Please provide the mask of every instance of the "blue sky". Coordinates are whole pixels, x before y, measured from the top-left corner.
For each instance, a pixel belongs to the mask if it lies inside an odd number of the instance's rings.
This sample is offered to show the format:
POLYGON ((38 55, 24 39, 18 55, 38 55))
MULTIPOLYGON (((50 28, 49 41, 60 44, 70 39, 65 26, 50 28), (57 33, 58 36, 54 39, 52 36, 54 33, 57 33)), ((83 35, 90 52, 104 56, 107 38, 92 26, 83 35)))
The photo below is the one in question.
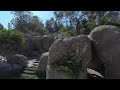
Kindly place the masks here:
MULTIPOLYGON (((6 29, 9 21, 10 22, 12 20, 13 16, 13 14, 10 14, 10 11, 0 11, 0 24, 1 22, 6 29)), ((46 20, 52 18, 50 17, 54 17, 53 11, 30 11, 35 15, 36 15, 41 18, 43 19, 43 23, 45 23, 46 20)))

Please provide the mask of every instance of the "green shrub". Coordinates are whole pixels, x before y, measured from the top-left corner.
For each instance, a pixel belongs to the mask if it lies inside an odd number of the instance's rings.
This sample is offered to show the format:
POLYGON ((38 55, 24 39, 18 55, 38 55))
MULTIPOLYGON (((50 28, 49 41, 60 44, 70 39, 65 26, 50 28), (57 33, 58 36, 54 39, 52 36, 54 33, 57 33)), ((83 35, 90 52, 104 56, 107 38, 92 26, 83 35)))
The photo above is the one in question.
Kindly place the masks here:
POLYGON ((89 20, 86 24, 87 28, 91 31, 96 27, 96 25, 95 21, 91 20, 89 20))
POLYGON ((48 35, 49 33, 49 32, 46 28, 44 29, 43 30, 43 35, 48 35))
POLYGON ((78 69, 81 65, 81 61, 79 57, 77 57, 79 56, 74 53, 70 51, 71 52, 69 52, 66 54, 56 62, 54 64, 53 62, 53 67, 58 71, 65 73, 65 74, 70 76, 71 77, 75 79, 77 79, 78 71, 78 69))
POLYGON ((58 31, 58 35, 59 34, 64 37, 66 37, 75 36, 76 34, 74 30, 63 27, 64 28, 62 28, 58 31))
POLYGON ((37 26, 33 32, 38 33, 42 35, 48 34, 49 31, 45 28, 37 28, 37 26))
POLYGON ((50 32, 46 29, 38 29, 40 30, 36 30, 30 33, 30 34, 34 36, 39 35, 48 35, 49 33, 50 32))
POLYGON ((13 47, 14 45, 21 46, 25 44, 26 38, 25 40, 24 34, 17 30, 0 30, 0 42, 2 46, 9 47, 13 47))

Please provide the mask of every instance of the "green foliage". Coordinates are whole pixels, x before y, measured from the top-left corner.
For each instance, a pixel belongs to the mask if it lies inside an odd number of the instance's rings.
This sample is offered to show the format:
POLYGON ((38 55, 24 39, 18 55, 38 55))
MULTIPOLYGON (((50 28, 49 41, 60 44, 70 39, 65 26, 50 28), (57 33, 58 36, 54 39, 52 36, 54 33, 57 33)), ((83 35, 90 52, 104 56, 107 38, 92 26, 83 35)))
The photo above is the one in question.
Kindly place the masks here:
POLYGON ((32 32, 31 33, 32 36, 41 35, 48 35, 49 33, 49 31, 47 29, 43 28, 44 29, 40 29, 36 31, 32 32))
POLYGON ((36 32, 42 34, 42 35, 46 35, 50 32, 48 30, 44 28, 40 28, 39 30, 36 30, 36 32))
POLYGON ((0 30, 0 41, 1 45, 7 47, 11 47, 15 45, 20 46, 24 45, 26 40, 24 37, 23 33, 19 32, 21 31, 15 30, 0 30))
POLYGON ((50 19, 45 22, 47 30, 52 33, 57 32, 58 32, 58 30, 61 26, 62 25, 58 26, 58 24, 56 20, 53 19, 55 18, 52 18, 50 19))
POLYGON ((0 29, 4 29, 4 27, 0 22, 0 29))
POLYGON ((33 33, 33 32, 42 34, 46 34, 46 31, 44 31, 45 27, 44 29, 44 25, 41 19, 37 16, 33 16, 33 13, 29 11, 14 11, 10 12, 14 15, 14 18, 10 21, 12 22, 8 23, 8 27, 10 30, 13 26, 13 28, 18 30, 24 33, 28 33, 29 34, 33 33))
POLYGON ((86 24, 87 28, 91 30, 93 30, 96 26, 95 22, 93 20, 89 20, 86 24))
POLYGON ((61 23, 64 23, 67 25, 72 27, 73 29, 71 30, 73 30, 75 26, 76 30, 76 34, 78 35, 81 34, 82 28, 84 28, 86 29, 82 32, 85 34, 89 34, 91 30, 93 30, 96 26, 103 25, 112 25, 119 26, 120 28, 120 12, 118 11, 54 11, 54 14, 57 21, 61 23), (64 22, 63 21, 64 19, 64 22))
POLYGON ((113 18, 107 19, 106 17, 102 17, 99 19, 98 26, 101 25, 112 25, 120 27, 120 20, 113 18))
POLYGON ((64 37, 66 37, 75 36, 76 34, 74 30, 63 27, 63 28, 60 29, 58 33, 59 34, 64 37))
POLYGON ((104 25, 107 24, 107 19, 105 17, 102 17, 99 19, 98 26, 100 25, 104 25))
POLYGON ((44 29, 43 30, 43 35, 48 35, 49 33, 49 32, 46 28, 44 29))
POLYGON ((77 79, 78 71, 79 66, 80 68, 81 62, 81 61, 78 55, 77 55, 71 51, 66 54, 56 62, 54 63, 53 64, 54 68, 59 71, 65 73, 67 75, 68 75, 73 78, 77 79))

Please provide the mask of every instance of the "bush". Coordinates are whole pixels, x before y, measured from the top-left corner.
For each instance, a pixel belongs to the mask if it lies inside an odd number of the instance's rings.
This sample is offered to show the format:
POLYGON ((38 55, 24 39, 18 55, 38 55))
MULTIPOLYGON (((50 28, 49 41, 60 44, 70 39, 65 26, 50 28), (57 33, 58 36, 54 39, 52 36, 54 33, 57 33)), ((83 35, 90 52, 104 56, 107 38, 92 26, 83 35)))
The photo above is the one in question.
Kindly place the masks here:
POLYGON ((2 46, 7 47, 11 47, 16 46, 14 45, 20 46, 24 45, 26 40, 24 36, 24 34, 17 30, 0 30, 0 42, 2 46))
POLYGON ((34 36, 39 35, 48 35, 49 33, 50 32, 46 29, 42 28, 43 29, 36 30, 30 33, 30 34, 34 36))
POLYGON ((49 31, 45 28, 38 26, 40 27, 36 27, 33 32, 34 33, 38 33, 42 35, 48 34, 49 31))
POLYGON ((58 35, 59 34, 64 37, 66 37, 75 36, 76 34, 74 30, 63 27, 64 28, 62 28, 58 31, 58 35))
POLYGON ((91 20, 89 20, 86 24, 87 28, 91 31, 96 27, 96 25, 95 21, 91 20))
POLYGON ((77 79, 77 76, 79 72, 78 73, 78 69, 81 65, 81 61, 78 55, 77 55, 71 51, 66 54, 56 62, 52 64, 54 68, 58 71, 62 72, 71 77, 74 79, 77 79))

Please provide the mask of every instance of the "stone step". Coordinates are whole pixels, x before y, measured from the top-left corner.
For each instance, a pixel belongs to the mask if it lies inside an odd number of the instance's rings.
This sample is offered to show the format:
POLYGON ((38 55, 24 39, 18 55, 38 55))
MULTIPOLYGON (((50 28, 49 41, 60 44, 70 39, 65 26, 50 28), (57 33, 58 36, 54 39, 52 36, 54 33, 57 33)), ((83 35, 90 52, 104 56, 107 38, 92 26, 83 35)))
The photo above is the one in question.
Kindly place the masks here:
POLYGON ((36 71, 39 69, 35 67, 33 68, 27 68, 24 70, 36 71))
POLYGON ((24 73, 29 74, 36 74, 36 70, 34 71, 28 70, 24 70, 23 74, 24 73))
POLYGON ((34 66, 39 66, 39 63, 33 63, 34 66))
POLYGON ((36 75, 26 74, 22 74, 21 77, 21 79, 39 79, 36 75))
POLYGON ((39 63, 41 61, 34 61, 36 62, 32 62, 35 63, 39 63))

